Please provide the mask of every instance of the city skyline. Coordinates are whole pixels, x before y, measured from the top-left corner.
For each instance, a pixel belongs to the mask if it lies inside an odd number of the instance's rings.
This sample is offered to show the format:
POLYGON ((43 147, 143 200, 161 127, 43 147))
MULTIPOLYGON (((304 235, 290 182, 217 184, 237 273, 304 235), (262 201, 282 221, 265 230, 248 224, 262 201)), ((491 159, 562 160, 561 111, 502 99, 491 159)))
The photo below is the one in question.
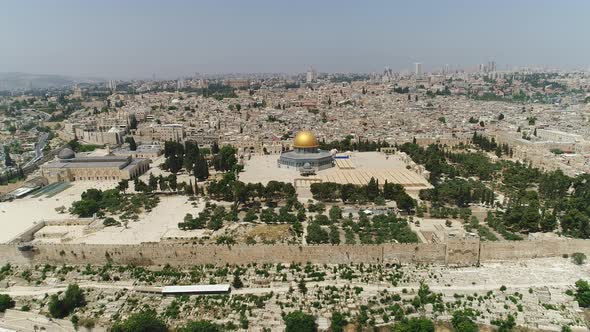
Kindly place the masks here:
POLYGON ((546 1, 532 1, 481 3, 454 1, 407 3, 372 2, 368 4, 345 3, 329 1, 318 4, 307 1, 294 3, 263 1, 243 3, 235 1, 193 3, 179 0, 162 5, 156 1, 116 3, 111 1, 96 3, 81 3, 65 1, 50 4, 42 1, 6 2, 0 22, 5 50, 0 54, 0 72, 22 72, 122 79, 137 78, 174 78, 199 73, 245 73, 268 72, 303 73, 311 64, 320 72, 380 72, 386 65, 396 71, 413 71, 415 62, 424 63, 424 72, 440 69, 448 63, 453 67, 474 67, 492 60, 499 64, 499 69, 521 66, 540 66, 570 69, 587 69, 590 47, 582 44, 585 30, 583 13, 590 9, 590 4, 582 1, 567 1, 559 4, 546 1))
POLYGON ((590 331, 590 47, 584 42, 589 1, 508 0, 486 1, 450 0, 385 1, 312 0, 124 0, 4 0, 0 16, 0 331, 110 331, 114 332, 231 331, 331 332, 344 331, 535 331, 590 331))

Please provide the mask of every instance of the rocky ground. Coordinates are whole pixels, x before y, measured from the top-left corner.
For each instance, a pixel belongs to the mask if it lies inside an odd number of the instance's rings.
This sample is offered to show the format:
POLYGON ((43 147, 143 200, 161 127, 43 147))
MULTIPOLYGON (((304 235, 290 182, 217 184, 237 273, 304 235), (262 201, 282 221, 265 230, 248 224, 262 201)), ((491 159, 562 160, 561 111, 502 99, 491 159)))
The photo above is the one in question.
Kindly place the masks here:
POLYGON ((98 327, 107 327, 115 320, 145 308, 153 308, 172 325, 181 324, 189 318, 212 320, 237 329, 261 330, 265 328, 276 330, 284 327, 281 314, 301 309, 316 316, 320 329, 329 327, 331 314, 336 311, 344 313, 350 322, 361 323, 366 326, 381 326, 391 324, 403 317, 422 315, 441 321, 449 320, 454 311, 467 308, 476 310, 478 323, 487 324, 496 319, 504 319, 509 315, 515 316, 517 325, 544 330, 561 330, 562 326, 585 326, 584 314, 571 294, 578 279, 590 279, 590 265, 576 265, 568 258, 553 258, 502 263, 487 264, 477 267, 458 268, 427 265, 254 265, 235 267, 196 266, 189 270, 178 270, 168 267, 149 269, 127 266, 13 266, 3 272, 0 293, 9 294, 16 302, 15 309, 27 311, 32 314, 46 315, 49 295, 65 291, 68 284, 77 283, 85 292, 87 305, 76 310, 75 314, 98 327), (161 285, 235 283, 236 273, 243 286, 239 288, 233 287, 230 295, 163 297, 158 292, 161 285))

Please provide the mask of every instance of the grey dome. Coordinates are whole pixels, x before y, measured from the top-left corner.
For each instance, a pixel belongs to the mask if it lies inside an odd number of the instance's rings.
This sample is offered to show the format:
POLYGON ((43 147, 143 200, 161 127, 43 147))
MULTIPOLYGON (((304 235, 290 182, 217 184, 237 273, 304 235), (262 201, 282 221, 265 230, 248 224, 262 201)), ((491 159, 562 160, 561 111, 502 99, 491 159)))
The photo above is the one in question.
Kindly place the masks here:
POLYGON ((312 168, 310 163, 308 162, 306 162, 303 167, 305 169, 310 169, 312 168))
POLYGON ((75 152, 71 149, 67 147, 63 149, 58 153, 58 158, 61 159, 71 159, 75 158, 75 152))

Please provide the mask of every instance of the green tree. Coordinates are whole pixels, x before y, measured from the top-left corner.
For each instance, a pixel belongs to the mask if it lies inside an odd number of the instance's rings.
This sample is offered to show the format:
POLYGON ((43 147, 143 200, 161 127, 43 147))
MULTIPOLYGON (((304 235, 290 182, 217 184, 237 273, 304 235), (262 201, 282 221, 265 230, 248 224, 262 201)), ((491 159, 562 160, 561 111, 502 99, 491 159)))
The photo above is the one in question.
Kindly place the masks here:
POLYGON ((167 178, 168 184, 170 188, 172 191, 176 191, 178 188, 177 178, 176 174, 170 174, 167 178))
POLYGON ((129 128, 134 130, 137 129, 138 122, 136 117, 135 114, 131 114, 129 121, 129 128))
POLYGON ((330 239, 330 243, 335 245, 336 244, 340 244, 340 237, 338 227, 337 229, 336 225, 331 225, 330 227, 330 231, 329 235, 330 239))
POLYGON ((130 151, 136 151, 137 149, 137 145, 133 137, 131 136, 130 136, 125 139, 125 142, 129 144, 129 147, 130 151))
POLYGON ((508 332, 513 330, 513 329, 516 325, 514 316, 509 314, 507 318, 503 320, 504 319, 498 319, 491 321, 491 324, 494 325, 498 326, 498 332, 508 332))
POLYGON ((6 144, 4 147, 5 165, 6 167, 10 167, 14 166, 14 162, 12 160, 10 156, 10 150, 8 146, 6 144))
POLYGON ((238 289, 243 287, 243 283, 240 278, 240 275, 239 270, 236 270, 234 274, 234 277, 232 283, 232 287, 238 289))
POLYGON ((300 311, 294 311, 284 316, 283 318, 286 325, 286 332, 313 332, 317 331, 317 326, 315 322, 315 318, 311 315, 304 313, 300 311))
POLYGON ((139 331, 146 332, 166 332, 167 330, 166 324, 159 318, 154 310, 150 309, 133 314, 125 320, 121 321, 115 323, 111 329, 111 332, 135 332, 139 331))
POLYGON ((561 225, 564 233, 570 235, 580 238, 590 238, 590 218, 585 214, 576 209, 570 209, 561 219, 561 225))
POLYGON ((158 178, 155 177, 153 173, 150 173, 149 179, 148 182, 148 186, 150 190, 150 191, 154 191, 158 189, 158 178))
POLYGON ((165 191, 169 189, 167 181, 167 178, 160 174, 158 177, 158 185, 161 191, 165 191))
POLYGON ((121 192, 125 193, 126 191, 129 187, 129 180, 127 179, 126 179, 119 181, 119 182, 117 186, 117 190, 121 191, 121 192))
POLYGON ((196 158, 195 164, 193 169, 193 173, 194 177, 198 179, 199 181, 203 181, 207 179, 209 176, 209 171, 207 163, 203 156, 199 153, 196 158))
POLYGON ((233 147, 229 145, 224 145, 220 150, 218 154, 213 158, 213 163, 215 170, 220 171, 226 172, 234 169, 237 164, 237 160, 236 156, 237 150, 233 147))
POLYGON ((395 324, 392 330, 394 332, 433 332, 435 331, 433 322, 427 318, 423 317, 414 317, 410 319, 406 318, 400 322, 395 324))
POLYGON ((557 226, 557 220, 555 215, 546 211, 544 211, 543 210, 541 219, 540 224, 541 231, 546 232, 550 232, 554 230, 557 226))
POLYGON ((202 320, 198 321, 194 321, 188 322, 185 326, 178 329, 177 331, 180 332, 221 332, 222 330, 220 326, 211 322, 202 320))
POLYGON ((380 191, 378 181, 377 181, 372 176, 366 188, 366 194, 367 198, 371 201, 374 201, 379 195, 380 197, 380 191))
POLYGON ((52 317, 57 318, 62 318, 67 316, 71 313, 77 308, 85 305, 85 298, 83 292, 77 284, 70 284, 67 289, 62 299, 60 299, 59 295, 55 294, 51 296, 48 305, 49 312, 52 317))
POLYGON ((340 312, 334 312, 332 315, 330 328, 332 332, 343 332, 345 327, 348 323, 344 315, 340 312))
POLYGON ((15 305, 15 303, 9 295, 5 294, 0 294, 0 312, 5 312, 7 308, 8 309, 13 308, 15 305))
POLYGON ((328 243, 330 238, 328 232, 322 228, 318 222, 314 221, 308 224, 307 229, 307 235, 306 239, 308 243, 313 244, 328 243))
POLYGON ((466 310, 455 311, 452 317, 451 322, 456 332, 475 332, 479 331, 478 325, 474 321, 475 316, 476 318, 476 313, 472 310, 468 309, 464 309, 466 310))
POLYGON ((329 211, 330 220, 334 223, 339 221, 342 217, 342 209, 337 206, 332 206, 329 211))
POLYGON ((81 199, 83 200, 73 202, 70 211, 71 213, 79 216, 80 217, 92 217, 95 213, 99 214, 98 213, 100 209, 98 202, 94 200, 88 199, 81 199))
POLYGON ((580 279, 575 283, 576 289, 575 298, 578 303, 581 307, 586 308, 590 307, 590 286, 587 281, 580 279))
POLYGON ((414 199, 406 193, 404 191, 404 193, 398 196, 396 200, 397 205, 399 209, 408 213, 409 213, 414 209, 416 204, 415 203, 414 199))

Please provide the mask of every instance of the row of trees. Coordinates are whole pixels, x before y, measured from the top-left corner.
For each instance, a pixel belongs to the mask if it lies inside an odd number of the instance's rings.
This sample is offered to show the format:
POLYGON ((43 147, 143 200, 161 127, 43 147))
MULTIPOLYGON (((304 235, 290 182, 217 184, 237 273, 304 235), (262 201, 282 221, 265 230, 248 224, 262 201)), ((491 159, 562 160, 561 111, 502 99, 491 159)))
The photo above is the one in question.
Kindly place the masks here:
POLYGON ((389 143, 382 141, 373 141, 365 140, 353 141, 353 136, 347 135, 343 140, 339 141, 334 141, 327 143, 324 141, 320 142, 320 148, 325 150, 329 150, 336 149, 339 151, 379 151, 380 148, 385 147, 390 147, 389 143))
POLYGON ((0 174, 0 185, 5 185, 11 182, 11 181, 25 179, 25 174, 23 169, 19 166, 16 170, 12 169, 8 170, 5 172, 0 174))
POLYGON ((69 212, 82 217, 91 217, 96 214, 98 216, 104 216, 106 212, 113 214, 121 212, 128 213, 132 211, 137 213, 142 209, 150 211, 160 202, 158 197, 141 194, 129 196, 124 195, 117 189, 111 189, 103 191, 96 189, 89 189, 82 193, 80 200, 73 202, 69 212))
MULTIPOLYGON (((151 172, 147 183, 137 178, 133 179, 134 191, 141 193, 151 193, 159 190, 163 192, 167 191, 180 192, 190 196, 195 195, 199 193, 199 189, 196 182, 193 184, 192 180, 189 179, 189 183, 183 182, 178 183, 176 174, 171 174, 167 176, 160 175, 156 177, 151 172)), ((129 180, 126 179, 119 182, 116 189, 124 194, 128 188, 129 190, 129 180)))
MULTIPOLYGON (((503 155, 510 155, 511 158, 513 154, 512 149, 506 144, 498 144, 493 137, 490 139, 486 136, 474 132, 472 139, 472 143, 487 152, 494 152, 499 158, 503 155)), ((502 120, 503 118, 503 114, 501 114, 502 120)))
POLYGON ((296 201, 296 191, 292 184, 278 181, 269 181, 266 186, 259 183, 249 183, 247 184, 237 180, 234 173, 227 173, 220 181, 212 180, 207 187, 207 192, 211 198, 235 203, 236 204, 248 204, 256 200, 263 200, 269 203, 274 203, 281 200, 296 201))
POLYGON ((492 207, 495 197, 493 190, 489 189, 481 182, 473 180, 467 180, 459 178, 455 178, 453 179, 449 179, 437 185, 431 189, 422 189, 419 194, 420 199, 430 201, 434 207, 439 207, 446 204, 455 205, 459 207, 467 207, 471 203, 483 203, 492 207))
POLYGON ((206 209, 200 213, 197 217, 187 214, 182 222, 177 225, 181 229, 197 229, 206 228, 214 230, 220 229, 225 221, 238 221, 238 205, 244 205, 258 206, 248 209, 242 221, 251 222, 259 219, 266 223, 282 223, 299 224, 294 228, 300 228, 300 222, 305 219, 305 211, 297 200, 295 189, 290 183, 271 181, 265 186, 260 183, 254 184, 247 184, 236 180, 234 173, 226 173, 221 181, 211 181, 207 190, 211 198, 235 203, 228 212, 224 207, 207 204, 206 209), (286 200, 287 204, 279 209, 279 214, 275 213, 273 206, 280 200, 286 200), (264 201, 271 207, 260 211, 260 201, 264 201), (298 214, 291 213, 294 206, 298 214))
MULTIPOLYGON (((110 331, 115 332, 134 332, 138 331, 149 332, 167 332, 169 329, 164 320, 161 319, 153 309, 148 309, 131 315, 127 319, 115 322, 110 331)), ((209 322, 210 321, 199 320, 201 321, 190 321, 185 325, 174 329, 174 331, 183 332, 220 332, 224 330, 223 326, 209 322)))
POLYGON ((416 205, 414 200, 406 193, 403 185, 385 182, 381 190, 377 179, 371 178, 367 185, 341 184, 330 182, 313 183, 311 186, 311 191, 314 199, 325 202, 340 200, 345 203, 382 202, 385 200, 394 200, 397 204, 398 208, 409 213, 412 212, 416 205))
MULTIPOLYGON (((192 173, 199 181, 205 181, 209 176, 209 165, 206 160, 205 156, 210 151, 201 151, 197 143, 190 141, 186 141, 184 145, 181 143, 169 141, 165 143, 164 151, 165 159, 163 168, 173 173, 177 173, 184 168, 188 173, 192 173)), ((212 145, 210 153, 212 154, 211 163, 215 170, 220 172, 239 171, 236 148, 229 145, 225 145, 220 149, 216 143, 212 145)))
POLYGON ((424 166, 430 173, 430 181, 434 186, 440 181, 443 174, 453 177, 457 172, 454 167, 453 167, 447 163, 444 152, 439 145, 431 144, 425 149, 414 142, 412 143, 405 143, 399 147, 399 150, 409 155, 413 161, 424 166))
POLYGON ((175 174, 183 168, 189 173, 193 173, 196 178, 202 181, 207 179, 209 176, 209 168, 203 152, 202 154, 197 143, 190 141, 186 141, 184 145, 181 143, 169 141, 165 143, 164 150, 165 160, 163 168, 175 174))
MULTIPOLYGON (((438 146, 430 145, 425 149, 413 143, 406 143, 399 148, 410 155, 415 161, 424 165, 431 173, 431 181, 436 188, 420 191, 421 199, 431 201, 434 207, 443 207, 448 204, 466 208, 470 203, 482 203, 492 206, 496 195, 481 180, 499 179, 507 198, 506 210, 502 213, 498 213, 493 223, 494 228, 512 238, 517 238, 510 232, 546 232, 555 230, 560 222, 563 234, 577 237, 586 238, 590 237, 590 210, 586 202, 590 199, 590 190, 586 174, 573 179, 559 171, 543 172, 536 168, 518 162, 504 161, 493 163, 482 153, 454 153, 443 150, 438 146), (457 176, 469 177, 474 176, 480 180, 468 180, 457 178, 457 176), (447 160, 456 164, 449 164, 447 160)), ((473 140, 475 144, 484 150, 501 149, 503 154, 508 147, 500 147, 494 141, 475 134, 473 140)))

